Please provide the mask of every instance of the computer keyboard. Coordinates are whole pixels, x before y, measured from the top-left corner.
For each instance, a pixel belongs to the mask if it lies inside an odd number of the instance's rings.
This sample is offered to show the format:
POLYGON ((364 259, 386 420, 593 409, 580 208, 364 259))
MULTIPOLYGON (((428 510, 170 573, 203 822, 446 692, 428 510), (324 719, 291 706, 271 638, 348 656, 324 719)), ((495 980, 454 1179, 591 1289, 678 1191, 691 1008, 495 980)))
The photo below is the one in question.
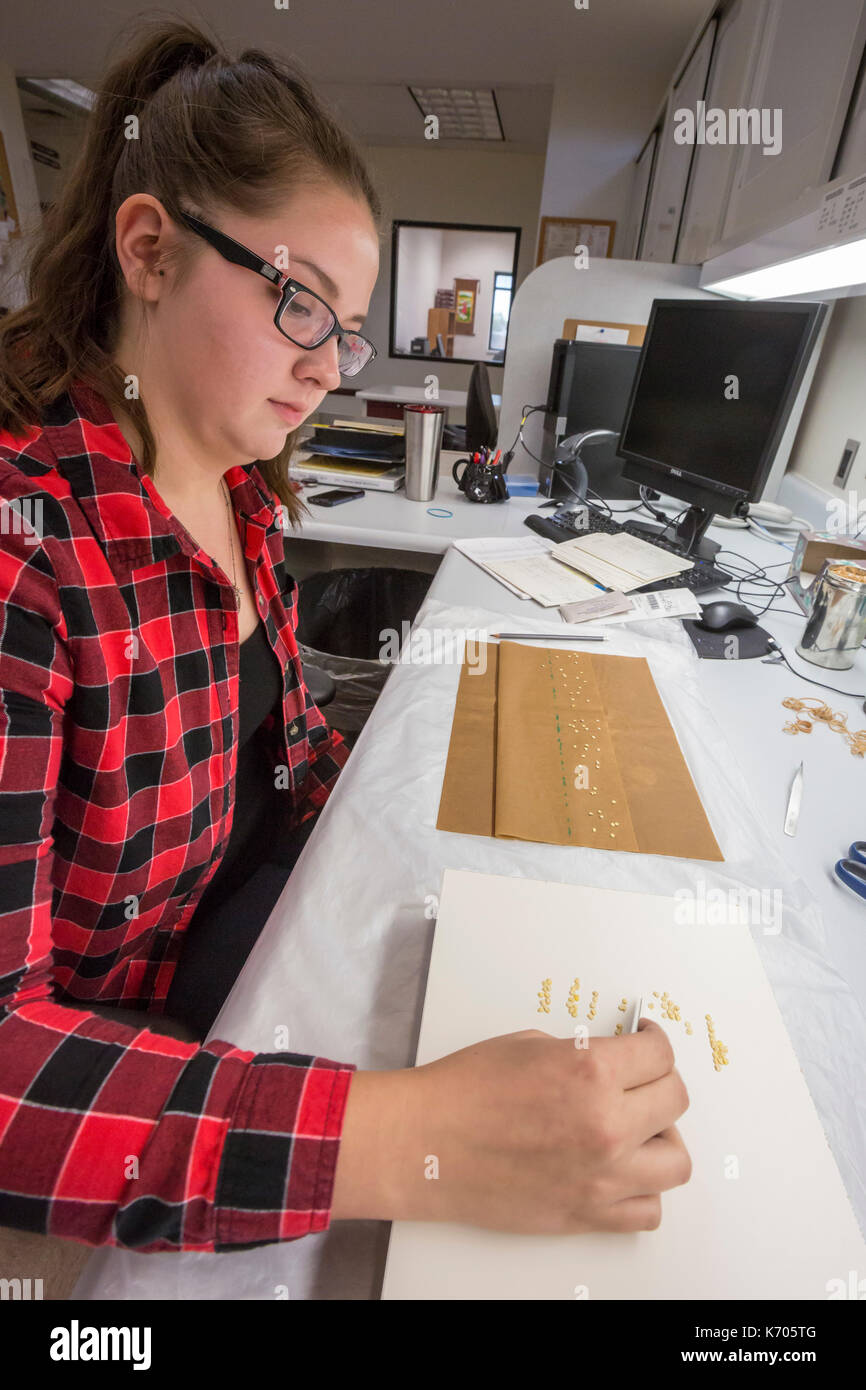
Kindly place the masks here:
MULTIPOLYGON (((573 513, 561 508, 556 514, 546 516, 534 512, 524 518, 525 524, 539 535, 558 543, 594 532, 612 534, 624 532, 677 555, 683 554, 678 546, 671 542, 642 534, 638 526, 629 522, 622 524, 596 511, 589 510, 589 517, 583 510, 581 519, 588 519, 588 526, 575 527, 567 520, 573 513)), ((648 583, 631 592, 646 593, 663 589, 687 587, 694 593, 701 593, 728 585, 733 577, 710 561, 695 557, 692 568, 680 574, 648 583)))

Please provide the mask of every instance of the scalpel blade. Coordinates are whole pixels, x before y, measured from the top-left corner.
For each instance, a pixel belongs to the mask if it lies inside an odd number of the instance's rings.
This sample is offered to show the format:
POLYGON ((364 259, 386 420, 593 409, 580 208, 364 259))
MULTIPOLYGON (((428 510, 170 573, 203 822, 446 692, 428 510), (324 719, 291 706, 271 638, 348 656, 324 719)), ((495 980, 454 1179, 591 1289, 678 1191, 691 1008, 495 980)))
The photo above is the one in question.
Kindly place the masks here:
POLYGON ((797 828, 802 798, 803 778, 803 764, 801 761, 793 780, 789 796, 784 827, 785 835, 794 836, 797 828))

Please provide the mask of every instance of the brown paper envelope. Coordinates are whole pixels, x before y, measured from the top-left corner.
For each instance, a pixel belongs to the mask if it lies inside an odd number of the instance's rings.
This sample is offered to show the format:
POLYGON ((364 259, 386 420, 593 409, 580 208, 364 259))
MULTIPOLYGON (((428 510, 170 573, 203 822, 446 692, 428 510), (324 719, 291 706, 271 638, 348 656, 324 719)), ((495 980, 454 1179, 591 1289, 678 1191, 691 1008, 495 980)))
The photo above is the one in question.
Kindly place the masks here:
POLYGON ((724 857, 716 840, 646 660, 642 658, 592 656, 603 700, 609 713, 608 721, 640 852, 723 862, 724 857))
POLYGON ((549 843, 635 850, 639 849, 629 813, 627 798, 593 664, 586 656, 503 641, 500 648, 497 700, 497 738, 495 835, 549 843))
POLYGON ((473 643, 472 657, 479 659, 476 667, 466 663, 465 647, 436 828, 459 833, 494 836, 494 805, 498 645, 494 643, 473 643), (486 669, 479 655, 486 647, 486 669))
POLYGON ((485 677, 464 668, 460 683, 437 828, 466 833, 721 861, 722 857, 645 659, 601 656, 532 647, 504 641, 497 650, 489 643, 485 677))

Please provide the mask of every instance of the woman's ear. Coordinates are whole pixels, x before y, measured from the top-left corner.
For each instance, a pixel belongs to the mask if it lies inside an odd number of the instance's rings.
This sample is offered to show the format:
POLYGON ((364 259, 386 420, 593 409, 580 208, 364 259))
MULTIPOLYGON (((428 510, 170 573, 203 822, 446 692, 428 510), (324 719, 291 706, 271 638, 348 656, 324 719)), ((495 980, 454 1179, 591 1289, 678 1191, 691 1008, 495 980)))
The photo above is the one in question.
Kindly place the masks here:
POLYGON ((149 302, 158 302, 161 291, 155 277, 165 277, 165 270, 158 263, 166 259, 177 246, 177 232, 159 200, 148 194, 135 194, 126 199, 118 208, 115 219, 115 247, 118 261, 126 283, 131 293, 140 299, 149 302))

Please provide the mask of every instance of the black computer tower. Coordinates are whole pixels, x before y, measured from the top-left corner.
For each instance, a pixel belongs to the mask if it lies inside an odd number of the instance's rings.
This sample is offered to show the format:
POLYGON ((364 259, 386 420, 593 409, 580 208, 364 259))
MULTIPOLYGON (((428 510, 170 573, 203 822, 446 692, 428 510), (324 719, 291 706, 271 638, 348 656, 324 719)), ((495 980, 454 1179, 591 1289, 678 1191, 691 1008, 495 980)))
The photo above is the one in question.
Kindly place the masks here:
MULTIPOLYGON (((546 408, 543 416, 542 461, 538 471, 540 492, 547 496, 563 500, 575 500, 564 479, 575 484, 574 470, 567 464, 551 469, 554 453, 565 438, 588 429, 602 428, 620 431, 641 351, 638 346, 559 339, 554 344, 546 408)), ((617 455, 617 440, 588 441, 580 453, 587 470, 590 487, 603 498, 639 500, 638 485, 621 478, 622 460, 617 455)))

